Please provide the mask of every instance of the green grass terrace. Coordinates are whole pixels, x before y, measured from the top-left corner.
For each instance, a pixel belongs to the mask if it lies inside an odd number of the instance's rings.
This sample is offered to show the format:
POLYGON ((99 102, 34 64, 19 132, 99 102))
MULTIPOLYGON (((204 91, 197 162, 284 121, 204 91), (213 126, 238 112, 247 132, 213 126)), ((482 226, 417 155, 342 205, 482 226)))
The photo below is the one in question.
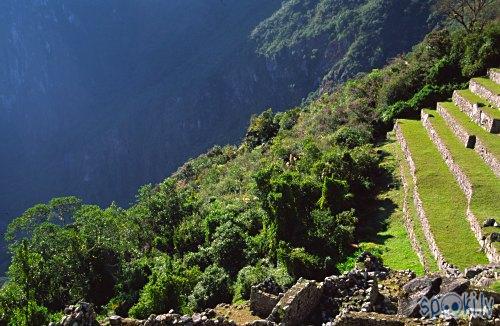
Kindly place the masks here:
POLYGON ((484 253, 480 251, 480 246, 474 235, 466 218, 467 200, 434 144, 430 139, 420 120, 404 120, 398 121, 416 166, 417 185, 424 209, 437 245, 444 257, 447 261, 462 269, 473 265, 489 263, 484 253))
POLYGON ((441 102, 442 107, 444 107, 447 111, 468 133, 474 135, 483 142, 490 152, 498 158, 500 157, 499 135, 490 133, 485 130, 475 123, 464 113, 454 104, 450 102, 441 102))
POLYGON ((480 77, 476 78, 473 78, 474 81, 480 84, 489 90, 493 93, 497 95, 500 95, 500 85, 496 83, 490 79, 485 77, 480 77))
POLYGON ((500 111, 499 109, 494 107, 491 103, 479 96, 475 94, 469 90, 460 90, 456 92, 463 98, 466 99, 469 103, 474 104, 478 104, 479 107, 487 114, 491 117, 495 119, 499 119, 500 121, 500 111))
MULTIPOLYGON (((500 182, 493 172, 473 149, 466 148, 458 139, 448 127, 445 120, 434 110, 425 110, 425 112, 431 115, 430 120, 436 131, 450 152, 454 160, 460 167, 469 179, 473 187, 473 194, 471 202, 471 209, 481 225, 486 219, 498 217, 500 210, 500 182)), ((492 227, 483 229, 486 234, 493 233, 496 229, 492 227)), ((500 249, 500 244, 496 243, 497 249, 500 249)))

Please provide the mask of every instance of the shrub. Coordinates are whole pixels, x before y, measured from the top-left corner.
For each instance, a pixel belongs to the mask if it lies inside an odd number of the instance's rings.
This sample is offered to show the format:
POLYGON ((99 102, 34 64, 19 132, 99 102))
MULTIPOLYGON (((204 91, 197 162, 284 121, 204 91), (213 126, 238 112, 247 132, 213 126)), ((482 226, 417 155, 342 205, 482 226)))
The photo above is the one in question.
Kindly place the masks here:
POLYGON ((50 315, 47 309, 43 306, 41 306, 34 301, 33 300, 29 300, 26 305, 16 308, 12 311, 12 315, 8 323, 9 326, 25 326, 42 325, 47 324, 50 320, 50 315))
POLYGON ((184 219, 178 227, 174 229, 173 241, 175 250, 181 255, 187 252, 195 252, 199 246, 203 244, 205 240, 205 235, 202 228, 200 227, 203 223, 202 219, 197 216, 195 216, 184 219))
POLYGON ((214 261, 226 270, 232 275, 236 274, 241 267, 245 265, 245 253, 246 249, 245 234, 241 228, 232 222, 227 222, 217 228, 210 249, 211 255, 214 261))
POLYGON ((252 149, 267 142, 272 139, 276 135, 279 130, 279 124, 274 121, 272 110, 270 108, 257 116, 255 115, 251 117, 250 125, 245 136, 244 143, 251 149, 252 149))
POLYGON ((303 248, 292 248, 288 245, 282 242, 279 249, 278 258, 286 267, 289 274, 295 278, 304 277, 310 279, 315 279, 323 276, 324 272, 323 268, 324 266, 324 260, 320 257, 308 252, 303 248))
POLYGON ((148 282, 141 291, 138 302, 130 309, 129 314, 134 317, 145 319, 151 314, 165 313, 172 309, 179 311, 187 311, 187 297, 193 287, 196 283, 200 273, 197 268, 186 269, 179 262, 167 257, 158 257, 148 282))
POLYGON ((371 132, 365 128, 361 128, 361 126, 354 127, 348 126, 343 126, 337 130, 334 134, 334 139, 335 143, 339 146, 346 147, 351 149, 355 147, 363 145, 367 143, 371 140, 371 132))
POLYGON ((216 265, 212 265, 207 268, 194 288, 191 295, 189 297, 189 307, 197 312, 209 307, 213 307, 219 303, 226 302, 230 302, 231 298, 230 283, 230 277, 224 269, 216 265))

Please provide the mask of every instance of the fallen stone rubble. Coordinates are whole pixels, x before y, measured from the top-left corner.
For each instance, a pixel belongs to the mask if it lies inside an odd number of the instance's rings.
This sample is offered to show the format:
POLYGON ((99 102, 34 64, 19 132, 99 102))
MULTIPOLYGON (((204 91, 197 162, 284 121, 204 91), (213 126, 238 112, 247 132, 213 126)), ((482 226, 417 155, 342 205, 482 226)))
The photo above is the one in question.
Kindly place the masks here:
MULTIPOLYGON (((250 302, 250 308, 261 319, 250 322, 244 326, 284 325, 288 326, 303 325, 378 325, 500 325, 500 294, 483 290, 499 279, 500 265, 476 266, 468 269, 456 276, 434 274, 418 277, 411 271, 393 271, 384 267, 376 257, 368 253, 363 253, 359 258, 356 268, 339 276, 326 277, 323 282, 299 279, 296 284, 286 291, 268 280, 262 284, 253 287, 250 302), (439 316, 439 318, 427 319, 420 315, 419 301, 424 297, 430 298, 452 292, 460 294, 472 291, 479 291, 494 298, 495 304, 492 320, 466 319, 456 320, 448 316, 439 316)), ((82 302, 66 308, 60 324, 53 323, 49 326, 92 326, 96 325, 117 326, 211 325, 224 325, 231 326, 237 324, 227 316, 217 316, 216 310, 210 309, 189 316, 177 314, 172 311, 166 314, 152 315, 147 320, 139 320, 114 316, 108 317, 102 324, 97 323, 92 305, 82 302)))

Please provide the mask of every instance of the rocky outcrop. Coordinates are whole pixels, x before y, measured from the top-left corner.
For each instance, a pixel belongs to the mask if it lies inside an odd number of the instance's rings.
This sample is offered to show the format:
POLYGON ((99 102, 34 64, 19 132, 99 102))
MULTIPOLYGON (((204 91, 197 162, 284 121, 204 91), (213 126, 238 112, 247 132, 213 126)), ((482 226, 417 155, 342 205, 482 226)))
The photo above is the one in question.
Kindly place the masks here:
POLYGON ((420 300, 425 297, 429 299, 438 294, 439 292, 442 281, 441 277, 426 276, 424 277, 415 279, 411 281, 403 287, 403 292, 398 303, 398 314, 408 317, 420 317, 420 300))
MULTIPOLYGON (((386 268, 378 258, 365 251, 358 257, 356 267, 351 271, 328 277, 321 283, 300 278, 295 285, 287 291, 275 307, 273 314, 266 319, 259 319, 237 324, 249 326, 304 325, 345 325, 349 326, 360 325, 456 325, 456 321, 441 318, 427 319, 420 318, 418 303, 422 297, 430 298, 437 295, 442 295, 452 292, 459 294, 465 292, 478 291, 489 297, 493 297, 496 303, 500 302, 500 295, 485 291, 484 287, 499 279, 497 273, 500 265, 475 266, 466 270, 464 274, 458 276, 432 275, 417 278, 412 271, 393 271, 386 268)), ((66 325, 77 326, 151 326, 182 325, 221 326, 238 325, 233 321, 217 314, 226 314, 217 308, 231 306, 227 304, 220 304, 214 309, 208 309, 202 312, 189 315, 175 314, 172 309, 168 314, 152 315, 146 320, 141 320, 111 316, 99 324, 95 320, 95 314, 90 304, 82 303, 66 308, 62 324, 51 324, 58 326, 66 325)), ((493 317, 500 316, 500 305, 493 317)), ((490 325, 494 320, 489 320, 480 325, 490 325)), ((257 286, 263 292, 267 290, 257 286)))
POLYGON ((463 143, 467 143, 469 138, 474 137, 474 146, 469 148, 473 148, 480 156, 483 160, 492 170, 497 177, 500 177, 500 162, 495 155, 491 153, 481 140, 481 139, 468 133, 460 124, 451 115, 441 103, 437 103, 437 111, 443 118, 447 124, 453 132, 463 143))
MULTIPOLYGON (((452 155, 436 131, 429 118, 431 117, 423 111, 421 113, 421 119, 425 129, 426 129, 430 138, 440 153, 449 169, 454 176, 459 186, 465 195, 467 200, 467 204, 466 217, 475 236, 488 258, 492 262, 500 262, 500 257, 495 248, 486 238, 483 232, 480 224, 471 209, 471 204, 473 193, 473 185, 467 176, 460 167, 454 160, 452 155)), ((440 112, 445 109, 441 106, 440 112)))
POLYGON ((273 322, 288 325, 300 325, 316 307, 318 304, 323 292, 323 283, 303 279, 299 279, 297 283, 285 293, 283 297, 279 301, 274 308, 268 319, 273 322))
POLYGON ((496 108, 500 108, 500 95, 496 94, 489 89, 482 85, 481 83, 474 79, 472 79, 469 83, 469 89, 476 94, 481 97, 485 99, 489 102, 493 104, 496 108))
POLYGON ((403 151, 406 160, 410 168, 410 170, 414 183, 413 195, 415 207, 421 223, 424 234, 429 246, 430 251, 436 260, 439 269, 451 275, 456 275, 460 272, 449 263, 448 264, 440 251, 431 230, 427 216, 423 207, 423 203, 418 192, 418 185, 416 173, 416 167, 407 143, 402 131, 398 123, 396 123, 394 127, 397 139, 403 151))

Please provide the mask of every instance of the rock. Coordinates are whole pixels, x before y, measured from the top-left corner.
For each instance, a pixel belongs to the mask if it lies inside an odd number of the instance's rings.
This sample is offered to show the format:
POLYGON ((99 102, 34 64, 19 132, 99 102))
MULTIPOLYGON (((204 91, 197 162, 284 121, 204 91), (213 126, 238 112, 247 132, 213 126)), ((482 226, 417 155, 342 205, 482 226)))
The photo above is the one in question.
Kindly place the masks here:
POLYGON ((266 320, 257 320, 251 323, 247 323, 247 325, 252 326, 271 326, 276 325, 276 324, 270 321, 266 320))
POLYGON ((495 232, 490 234, 490 241, 493 242, 500 242, 500 233, 497 233, 495 232))
POLYGON ((425 277, 416 278, 412 280, 403 287, 403 290, 398 302, 398 315, 409 317, 420 317, 420 309, 419 302, 424 296, 430 299, 433 296, 439 293, 442 281, 442 277, 424 276, 425 277))
POLYGON ((458 277, 459 278, 456 278, 444 277, 440 286, 440 294, 444 294, 452 292, 454 292, 458 294, 461 294, 469 289, 470 283, 471 282, 467 279, 458 277))
POLYGON ((336 318, 334 323, 329 323, 329 325, 344 326, 401 326, 405 325, 407 320, 405 318, 398 316, 392 316, 374 313, 352 312, 348 312, 341 315, 336 318))
POLYGON ((79 302, 78 304, 69 306, 64 309, 65 315, 61 321, 62 326, 97 326, 99 325, 96 319, 96 314, 91 304, 84 302, 79 302))
POLYGON ((473 278, 485 270, 485 267, 481 266, 476 266, 469 268, 465 269, 464 274, 467 279, 471 279, 473 278))
POLYGON ((113 326, 121 326, 122 324, 122 318, 119 316, 110 316, 108 319, 110 325, 113 326))
POLYGON ((385 271, 387 270, 383 265, 381 261, 375 256, 369 252, 365 251, 358 257, 357 261, 364 264, 363 265, 367 272, 374 272, 385 271))
POLYGON ((495 225, 496 221, 494 218, 489 218, 483 223, 483 227, 491 227, 495 225))

